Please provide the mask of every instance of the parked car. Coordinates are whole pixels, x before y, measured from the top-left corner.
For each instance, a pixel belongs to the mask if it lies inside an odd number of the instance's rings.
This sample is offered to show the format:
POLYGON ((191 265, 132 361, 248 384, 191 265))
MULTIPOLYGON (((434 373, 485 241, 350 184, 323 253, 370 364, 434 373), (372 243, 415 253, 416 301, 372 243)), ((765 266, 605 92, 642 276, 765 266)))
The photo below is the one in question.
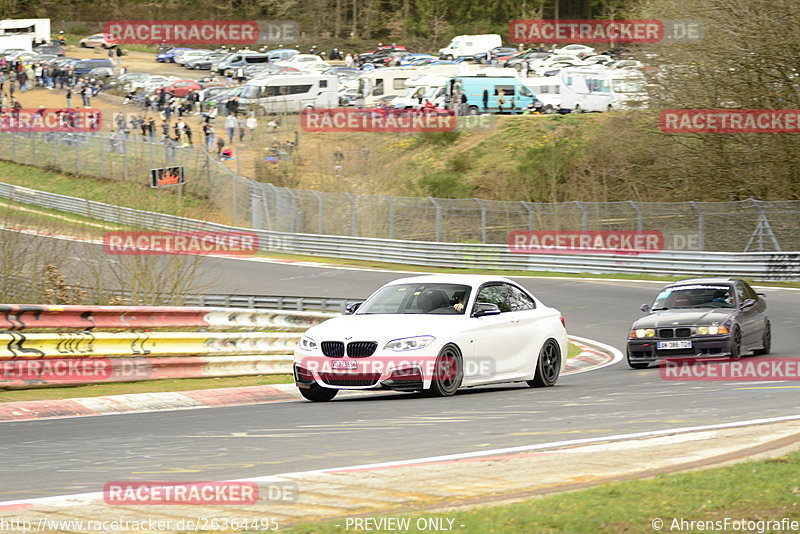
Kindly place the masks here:
POLYGON ((105 67, 97 67, 90 70, 86 73, 86 77, 96 79, 104 82, 114 76, 114 72, 113 68, 105 67))
POLYGON ((327 68, 331 65, 319 56, 314 54, 297 54, 288 59, 275 62, 275 64, 287 67, 300 68, 327 68))
POLYGON ((392 389, 398 391, 421 391, 433 396, 452 396, 459 388, 506 382, 525 382, 532 387, 549 387, 555 385, 565 365, 568 346, 563 318, 558 310, 547 306, 518 284, 505 278, 469 275, 431 275, 396 280, 380 288, 365 301, 348 307, 348 314, 330 319, 307 330, 295 350, 293 368, 296 385, 305 398, 315 402, 332 400, 340 390, 392 389))
POLYGON ((502 61, 503 62, 498 61, 499 64, 505 67, 514 68, 518 71, 522 71, 522 63, 527 61, 529 65, 548 58, 551 55, 545 52, 540 52, 532 50, 529 50, 510 57, 502 61))
POLYGON ((49 54, 57 56, 65 56, 65 51, 61 46, 55 45, 49 45, 45 44, 47 45, 43 45, 36 47, 34 47, 34 51, 40 54, 49 54))
POLYGON ((114 67, 113 63, 107 59, 81 59, 71 64, 77 76, 86 76, 91 70, 103 67, 113 69, 114 67))
POLYGON ((95 48, 100 47, 106 49, 116 47, 118 43, 117 38, 110 34, 106 33, 98 33, 84 38, 79 41, 79 46, 86 48, 95 48))
POLYGON ((225 53, 214 52, 206 55, 187 59, 184 64, 184 67, 191 70, 211 70, 213 63, 218 62, 228 54, 225 53))
POLYGON ((187 96, 190 91, 199 91, 203 89, 203 86, 198 82, 194 80, 178 79, 156 88, 151 91, 156 92, 163 88, 165 90, 172 93, 175 97, 183 98, 187 96))
POLYGON ((184 65, 189 59, 203 57, 212 53, 212 51, 207 49, 194 49, 192 50, 186 50, 178 53, 173 56, 173 62, 180 65, 184 65))
POLYGON ((179 53, 191 50, 193 50, 192 48, 184 47, 174 47, 156 55, 156 61, 164 63, 174 63, 176 55, 179 53))
POLYGON ((627 347, 627 361, 632 368, 643 369, 653 362, 665 358, 738 358, 750 350, 755 355, 764 355, 770 353, 772 340, 771 327, 767 312, 767 305, 763 294, 757 293, 743 280, 732 278, 699 278, 684 280, 664 287, 658 294, 652 304, 643 304, 641 309, 649 315, 634 322, 629 333, 627 347))
POLYGON ((132 84, 136 82, 145 80, 150 75, 147 73, 137 73, 128 73, 117 76, 108 80, 107 83, 107 87, 112 88, 118 88, 124 91, 128 91, 132 88, 132 84))
POLYGON ((486 61, 488 57, 490 53, 492 58, 503 57, 513 54, 517 53, 518 51, 515 47, 502 46, 497 47, 493 48, 487 52, 480 52, 474 55, 472 59, 478 63, 482 63, 486 61))
POLYGON ((552 53, 556 55, 563 55, 565 54, 577 56, 581 58, 595 53, 595 48, 584 45, 578 44, 569 44, 562 47, 553 49, 552 53))

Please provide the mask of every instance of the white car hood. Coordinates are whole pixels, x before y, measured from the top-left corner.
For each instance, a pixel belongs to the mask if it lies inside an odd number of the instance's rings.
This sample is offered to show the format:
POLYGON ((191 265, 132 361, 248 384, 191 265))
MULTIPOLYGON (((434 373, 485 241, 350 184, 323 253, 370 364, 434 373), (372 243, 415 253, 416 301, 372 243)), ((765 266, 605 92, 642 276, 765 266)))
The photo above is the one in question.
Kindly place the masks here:
POLYGON ((315 326, 308 330, 305 335, 317 341, 340 341, 350 336, 353 341, 387 341, 393 339, 426 335, 436 336, 455 327, 464 319, 466 315, 410 314, 388 314, 362 315, 357 314, 337 317, 315 326))

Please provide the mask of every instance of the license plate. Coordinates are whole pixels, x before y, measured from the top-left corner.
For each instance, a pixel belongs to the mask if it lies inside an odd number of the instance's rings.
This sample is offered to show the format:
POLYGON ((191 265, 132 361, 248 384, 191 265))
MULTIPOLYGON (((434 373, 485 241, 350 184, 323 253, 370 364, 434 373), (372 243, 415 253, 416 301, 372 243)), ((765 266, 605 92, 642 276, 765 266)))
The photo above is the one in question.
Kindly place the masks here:
POLYGON ((684 340, 682 341, 659 341, 657 344, 657 349, 687 349, 692 348, 692 340, 684 340))
POLYGON ((332 369, 336 370, 339 369, 344 369, 348 370, 353 369, 357 369, 357 362, 353 361, 343 360, 338 360, 333 362, 332 369))

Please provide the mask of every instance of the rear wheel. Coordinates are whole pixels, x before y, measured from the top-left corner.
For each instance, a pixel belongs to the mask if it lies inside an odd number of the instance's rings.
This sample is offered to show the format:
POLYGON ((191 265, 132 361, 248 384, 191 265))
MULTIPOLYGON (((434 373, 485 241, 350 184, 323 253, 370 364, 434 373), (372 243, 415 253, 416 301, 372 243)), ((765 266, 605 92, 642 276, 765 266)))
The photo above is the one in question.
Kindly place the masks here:
POLYGON ((457 348, 453 345, 446 345, 441 351, 437 357, 434 368, 434 374, 430 389, 426 392, 431 396, 444 397, 453 395, 460 386, 463 379, 463 371, 461 355, 457 348))
POLYGON ((555 108, 551 105, 547 104, 543 109, 542 112, 546 114, 552 114, 555 112, 555 108))
POLYGON ((299 388, 301 395, 308 400, 315 402, 326 402, 332 400, 337 394, 339 390, 330 388, 323 387, 315 383, 309 388, 299 388))
POLYGON ((479 110, 477 106, 470 106, 468 110, 468 114, 474 116, 479 114, 479 110))
POLYGON ((580 105, 576 105, 574 112, 577 113, 583 113, 583 110, 580 105))
POLYGON ((554 339, 548 339, 543 346, 541 350, 537 361, 536 370, 533 380, 526 381, 529 386, 534 387, 550 387, 556 384, 561 368, 561 357, 560 348, 554 339))
POLYGON ((762 348, 754 350, 753 354, 758 356, 763 355, 769 354, 771 350, 771 329, 770 322, 766 321, 762 338, 762 348))

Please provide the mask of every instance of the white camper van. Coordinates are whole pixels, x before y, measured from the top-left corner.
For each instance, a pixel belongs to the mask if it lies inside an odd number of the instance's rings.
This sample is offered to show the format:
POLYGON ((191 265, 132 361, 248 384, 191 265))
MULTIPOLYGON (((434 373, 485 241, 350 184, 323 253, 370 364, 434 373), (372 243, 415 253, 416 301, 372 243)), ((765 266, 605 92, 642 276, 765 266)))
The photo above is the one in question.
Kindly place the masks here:
POLYGON ((263 115, 269 113, 284 113, 297 112, 307 109, 324 109, 338 107, 338 82, 336 75, 300 74, 272 76, 251 80, 243 87, 239 97, 239 105, 241 110, 245 112, 253 111, 257 115, 263 115))
POLYGON ((51 30, 50 19, 5 19, 0 21, 0 36, 29 36, 34 43, 45 43, 50 41, 50 37, 51 30))
POLYGON ((358 106, 372 107, 378 105, 382 100, 400 96, 406 91, 406 81, 413 77, 417 76, 421 73, 412 67, 387 67, 373 70, 363 74, 358 79, 358 90, 356 102, 358 106))
POLYGON ((451 60, 463 57, 473 58, 474 54, 485 53, 494 48, 502 46, 502 37, 498 34, 484 34, 482 35, 460 35, 455 37, 446 47, 439 50, 439 58, 444 59, 451 60))
POLYGON ((521 81, 533 91, 539 101, 543 103, 542 110, 545 113, 553 113, 560 109, 561 105, 560 84, 560 79, 556 76, 543 76, 541 77, 535 77, 521 78, 521 81))
POLYGON ((563 69, 560 74, 561 109, 577 112, 599 111, 601 112, 645 107, 647 101, 646 82, 642 73, 637 71, 586 67, 580 68, 563 69))
POLYGON ((419 68, 419 75, 406 81, 406 92, 392 100, 392 107, 399 108, 415 108, 422 107, 427 99, 439 108, 445 104, 446 86, 449 80, 455 76, 517 77, 518 73, 514 68, 487 67, 471 64, 460 64, 458 65, 437 65, 419 68))

